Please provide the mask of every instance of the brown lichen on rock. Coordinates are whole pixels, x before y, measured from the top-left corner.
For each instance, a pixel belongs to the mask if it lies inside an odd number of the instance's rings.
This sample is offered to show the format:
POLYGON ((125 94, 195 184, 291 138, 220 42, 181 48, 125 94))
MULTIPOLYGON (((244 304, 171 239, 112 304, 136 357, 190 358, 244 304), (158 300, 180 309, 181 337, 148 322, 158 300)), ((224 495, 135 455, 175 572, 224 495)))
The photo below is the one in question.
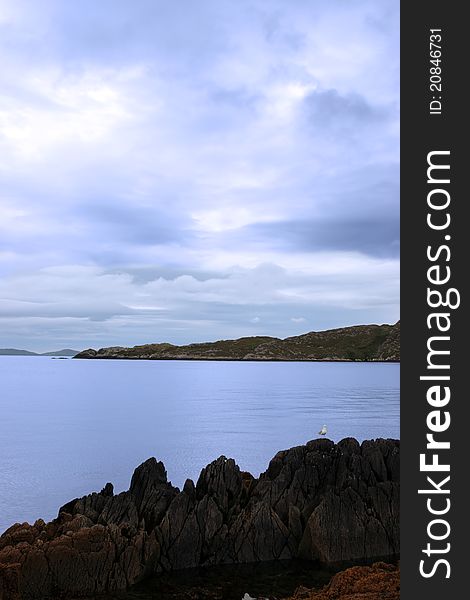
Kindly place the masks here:
POLYGON ((369 566, 357 566, 349 568, 336 574, 327 586, 318 591, 300 588, 289 598, 284 600, 400 600, 400 574, 397 566, 380 562, 369 566))

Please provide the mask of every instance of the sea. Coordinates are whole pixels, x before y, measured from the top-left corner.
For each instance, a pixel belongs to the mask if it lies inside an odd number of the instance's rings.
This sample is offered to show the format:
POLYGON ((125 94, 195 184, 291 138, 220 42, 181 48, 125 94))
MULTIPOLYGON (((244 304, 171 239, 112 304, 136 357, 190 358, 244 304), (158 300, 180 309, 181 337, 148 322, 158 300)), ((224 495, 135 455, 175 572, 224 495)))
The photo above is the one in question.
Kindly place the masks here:
POLYGON ((277 451, 299 445, 317 437, 323 425, 327 427, 326 437, 336 442, 348 436, 358 439, 399 438, 399 363, 171 361, 54 359, 50 357, 0 356, 0 533, 16 522, 33 522, 38 518, 49 520, 57 516, 58 508, 72 499, 102 489, 107 482, 113 482, 116 492, 128 489, 133 469, 152 455, 165 464, 169 480, 180 488, 187 477, 196 480, 202 468, 221 455, 234 458, 241 469, 257 476, 264 471, 277 451))

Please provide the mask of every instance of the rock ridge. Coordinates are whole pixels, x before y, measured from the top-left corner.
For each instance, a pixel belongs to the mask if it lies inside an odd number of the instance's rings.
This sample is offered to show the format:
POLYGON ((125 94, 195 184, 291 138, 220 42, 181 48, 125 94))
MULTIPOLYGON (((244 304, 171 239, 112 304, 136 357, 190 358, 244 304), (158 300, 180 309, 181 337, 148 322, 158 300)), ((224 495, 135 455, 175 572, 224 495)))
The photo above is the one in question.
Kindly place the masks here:
POLYGON ((39 599, 62 597, 67 594, 77 598, 124 589, 154 573, 203 566, 299 558, 333 563, 399 556, 399 441, 381 439, 365 441, 361 444, 351 437, 336 444, 327 439, 317 439, 300 446, 278 452, 258 479, 241 471, 233 459, 222 456, 203 469, 196 483, 188 479, 180 491, 169 482, 163 463, 151 457, 135 470, 128 491, 115 494, 111 483, 107 483, 102 490, 71 501, 61 507, 57 518, 46 524, 41 518, 32 525, 26 523, 13 525, 0 538, 0 600, 39 599))

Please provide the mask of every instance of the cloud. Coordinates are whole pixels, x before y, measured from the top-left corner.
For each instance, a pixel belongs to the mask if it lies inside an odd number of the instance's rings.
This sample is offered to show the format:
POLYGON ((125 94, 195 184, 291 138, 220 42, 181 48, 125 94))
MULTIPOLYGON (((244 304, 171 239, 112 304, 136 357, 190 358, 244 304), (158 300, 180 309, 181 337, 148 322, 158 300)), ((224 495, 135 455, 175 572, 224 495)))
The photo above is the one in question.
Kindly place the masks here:
POLYGON ((273 244, 277 244, 287 251, 295 251, 299 250, 317 252, 321 250, 356 251, 375 256, 388 256, 399 257, 399 221, 397 216, 389 221, 372 216, 362 218, 340 219, 323 219, 295 221, 284 221, 259 225, 252 228, 252 236, 260 235, 271 239, 273 244))
POLYGON ((0 347, 20 345, 47 350, 58 345, 106 345, 166 339, 183 342, 261 332, 273 335, 298 334, 302 316, 311 328, 374 321, 393 321, 398 317, 399 155, 398 3, 394 0, 345 2, 215 1, 168 3, 143 0, 136 5, 119 1, 67 3, 49 0, 36 4, 25 0, 3 1, 0 10, 0 185, 0 310, 1 328, 0 347))
POLYGON ((369 104, 363 96, 357 93, 339 94, 336 88, 322 91, 312 91, 305 100, 305 107, 307 119, 315 129, 320 129, 328 135, 335 137, 339 134, 345 135, 353 133, 361 135, 364 129, 370 127, 388 117, 387 111, 383 108, 369 104))
POLYGON ((257 334, 261 324, 266 335, 274 330, 283 335, 290 334, 289 323, 300 324, 307 322, 307 317, 291 317, 292 313, 309 312, 309 320, 319 328, 360 321, 366 313, 380 316, 381 322, 388 313, 395 317, 398 275, 395 263, 367 259, 367 264, 358 256, 345 261, 344 256, 309 254, 298 258, 299 269, 285 268, 269 263, 252 268, 229 267, 220 274, 201 279, 195 275, 161 276, 142 281, 125 272, 110 273, 96 267, 69 266, 42 269, 38 273, 13 277, 0 284, 0 319, 4 336, 13 335, 25 345, 33 328, 35 332, 49 329, 55 333, 62 326, 65 338, 82 346, 96 345, 96 340, 104 338, 115 344, 124 335, 126 343, 139 343, 168 340, 181 343, 219 337, 224 331, 236 336, 257 334), (380 279, 376 275, 385 272, 388 277, 380 279), (320 316, 329 312, 328 320, 320 316))

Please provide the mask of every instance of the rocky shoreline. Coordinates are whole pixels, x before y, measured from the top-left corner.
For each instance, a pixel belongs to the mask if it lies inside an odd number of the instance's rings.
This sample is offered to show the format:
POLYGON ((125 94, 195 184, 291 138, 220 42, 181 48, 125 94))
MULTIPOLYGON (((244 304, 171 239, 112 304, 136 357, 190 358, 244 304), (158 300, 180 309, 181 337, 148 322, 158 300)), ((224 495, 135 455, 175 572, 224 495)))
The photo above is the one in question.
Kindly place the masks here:
POLYGON ((271 461, 267 470, 257 479, 241 471, 233 460, 222 456, 203 469, 196 484, 188 479, 181 491, 169 482, 163 464, 152 458, 140 465, 133 474, 129 491, 115 494, 110 482, 99 492, 70 501, 59 510, 58 518, 49 523, 39 520, 33 525, 16 523, 0 537, 0 600, 19 600, 90 596, 127 588, 153 574, 201 566, 246 563, 298 558, 330 564, 365 561, 380 557, 397 558, 399 554, 399 441, 382 439, 360 443, 350 437, 336 444, 326 439, 313 440, 305 445, 279 452, 271 461))

